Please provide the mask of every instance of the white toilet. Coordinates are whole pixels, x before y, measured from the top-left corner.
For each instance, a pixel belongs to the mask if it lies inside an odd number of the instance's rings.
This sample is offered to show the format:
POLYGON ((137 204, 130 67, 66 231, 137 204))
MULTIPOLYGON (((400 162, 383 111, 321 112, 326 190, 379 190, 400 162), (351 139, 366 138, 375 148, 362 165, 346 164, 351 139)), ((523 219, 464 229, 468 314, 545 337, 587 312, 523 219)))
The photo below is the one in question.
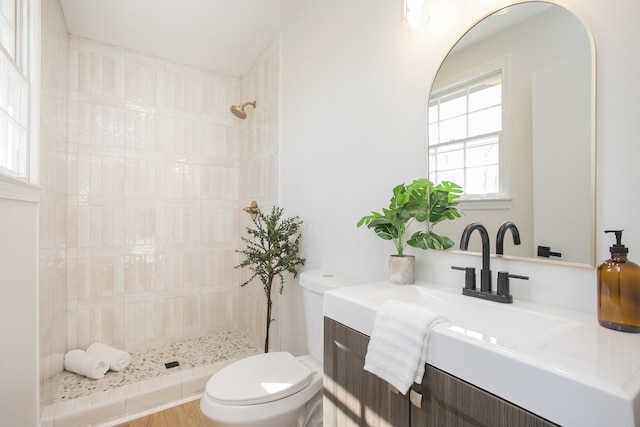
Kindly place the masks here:
POLYGON ((318 427, 322 425, 322 396, 323 320, 322 305, 324 292, 333 288, 355 285, 363 282, 352 278, 335 275, 319 269, 300 273, 300 284, 303 289, 303 299, 309 355, 296 357, 286 352, 273 352, 255 355, 235 362, 223 368, 210 378, 200 402, 201 411, 219 427, 236 426, 285 427, 318 427))

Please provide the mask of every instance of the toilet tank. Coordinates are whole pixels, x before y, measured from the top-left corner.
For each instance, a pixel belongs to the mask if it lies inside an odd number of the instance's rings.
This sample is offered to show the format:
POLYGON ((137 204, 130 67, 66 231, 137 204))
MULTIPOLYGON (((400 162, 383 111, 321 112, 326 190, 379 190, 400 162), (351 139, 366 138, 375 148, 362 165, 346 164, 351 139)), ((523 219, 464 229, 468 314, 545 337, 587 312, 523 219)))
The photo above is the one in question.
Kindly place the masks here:
POLYGON ((310 270, 310 271, 301 272, 299 282, 302 288, 303 301, 303 305, 305 316, 305 323, 307 338, 307 343, 310 355, 321 364, 323 360, 323 296, 326 291, 340 287, 351 286, 364 283, 364 281, 350 277, 336 274, 323 270, 310 270))

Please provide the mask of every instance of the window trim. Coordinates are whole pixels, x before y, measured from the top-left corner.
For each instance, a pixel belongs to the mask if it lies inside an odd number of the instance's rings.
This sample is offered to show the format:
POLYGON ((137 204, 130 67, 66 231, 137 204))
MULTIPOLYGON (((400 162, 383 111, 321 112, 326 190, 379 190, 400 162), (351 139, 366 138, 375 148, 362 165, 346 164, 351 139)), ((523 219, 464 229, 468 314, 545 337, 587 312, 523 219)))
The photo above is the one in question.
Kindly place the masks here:
POLYGON ((41 187, 31 182, 21 179, 13 177, 4 173, 0 173, 0 199, 4 199, 16 201, 31 202, 40 202, 40 197, 41 187))
MULTIPOLYGON (((486 196, 480 195, 462 195, 459 202, 466 204, 468 209, 508 209, 511 202, 510 184, 512 177, 510 164, 512 145, 512 103, 511 54, 506 54, 478 66, 454 75, 441 81, 432 87, 430 98, 464 85, 460 82, 472 82, 497 71, 501 71, 502 87, 502 109, 503 113, 499 149, 499 191, 486 196)), ((429 132, 427 132, 427 148, 430 149, 429 140, 429 132)), ((427 107, 427 126, 429 126, 428 108, 429 101, 427 107)))
POLYGON ((27 74, 30 80, 28 99, 29 99, 29 106, 28 165, 28 171, 27 180, 31 183, 37 186, 40 181, 39 159, 40 157, 40 118, 41 76, 41 2, 36 0, 27 0, 28 4, 29 22, 29 26, 28 33, 26 34, 29 52, 26 62, 28 69, 27 74))

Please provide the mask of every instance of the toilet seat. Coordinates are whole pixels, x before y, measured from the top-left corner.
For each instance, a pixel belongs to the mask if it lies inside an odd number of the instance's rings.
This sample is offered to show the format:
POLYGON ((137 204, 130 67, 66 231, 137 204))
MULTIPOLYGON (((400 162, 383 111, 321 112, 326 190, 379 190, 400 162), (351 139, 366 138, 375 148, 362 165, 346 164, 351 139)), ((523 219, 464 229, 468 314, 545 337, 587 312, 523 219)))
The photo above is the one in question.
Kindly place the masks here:
POLYGON ((251 405, 269 402, 287 397, 307 387, 311 382, 313 374, 310 368, 288 352, 272 352, 251 356, 233 363, 218 371, 208 382, 206 388, 206 394, 213 400, 224 405, 251 405))

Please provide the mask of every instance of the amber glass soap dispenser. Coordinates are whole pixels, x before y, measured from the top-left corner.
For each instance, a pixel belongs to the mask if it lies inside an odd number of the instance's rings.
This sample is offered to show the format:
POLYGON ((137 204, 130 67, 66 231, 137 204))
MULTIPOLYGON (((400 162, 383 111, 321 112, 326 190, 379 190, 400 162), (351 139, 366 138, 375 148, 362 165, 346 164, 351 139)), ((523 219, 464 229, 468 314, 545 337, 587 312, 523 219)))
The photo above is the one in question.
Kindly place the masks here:
POLYGON ((623 230, 606 230, 605 233, 615 233, 616 239, 616 244, 610 247, 611 258, 599 264, 597 269, 598 291, 598 320, 600 325, 612 329, 627 332, 640 332, 640 267, 627 259, 628 250, 621 242, 623 230))

